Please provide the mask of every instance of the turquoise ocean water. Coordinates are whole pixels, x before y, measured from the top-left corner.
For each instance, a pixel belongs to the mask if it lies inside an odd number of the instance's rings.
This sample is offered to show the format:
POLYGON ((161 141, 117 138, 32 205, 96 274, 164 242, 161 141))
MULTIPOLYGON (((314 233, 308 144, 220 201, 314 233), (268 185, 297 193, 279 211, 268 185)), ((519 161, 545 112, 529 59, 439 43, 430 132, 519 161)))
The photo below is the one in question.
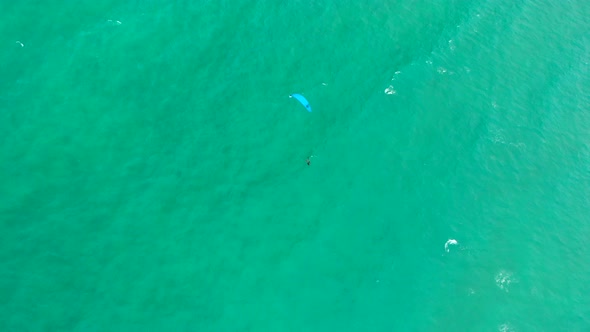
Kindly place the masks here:
POLYGON ((0 12, 0 331, 590 331, 590 2, 583 0, 521 0, 263 1, 256 0, 182 1, 69 0, 65 1, 2 1, 0 12), (314 108, 310 114, 289 94, 303 93, 314 108))

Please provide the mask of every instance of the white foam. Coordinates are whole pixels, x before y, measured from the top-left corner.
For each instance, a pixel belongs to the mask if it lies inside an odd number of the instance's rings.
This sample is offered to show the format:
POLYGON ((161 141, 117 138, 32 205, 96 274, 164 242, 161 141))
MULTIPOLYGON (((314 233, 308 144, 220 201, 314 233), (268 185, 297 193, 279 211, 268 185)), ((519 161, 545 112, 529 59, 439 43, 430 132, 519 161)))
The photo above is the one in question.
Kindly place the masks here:
MULTIPOLYGON (((502 129, 495 129, 493 128, 489 130, 490 136, 486 138, 493 143, 496 144, 501 144, 511 146, 516 148, 520 150, 525 149, 526 149, 526 144, 521 142, 513 142, 507 141, 507 140, 504 134, 506 132, 502 129)), ((495 105, 495 103, 492 104, 495 105)))
POLYGON ((508 271, 502 270, 495 276, 495 281, 497 286, 501 289, 507 292, 509 291, 509 288, 510 284, 515 283, 517 282, 513 275, 513 273, 508 271))
POLYGON ((445 251, 448 252, 449 252, 449 245, 456 245, 458 244, 457 240, 453 239, 449 239, 445 244, 445 251))
POLYGON ((515 331, 513 327, 508 323, 503 323, 505 324, 501 324, 498 328, 498 331, 503 332, 510 332, 515 331))
POLYGON ((396 91, 395 91, 393 86, 391 85, 383 91, 385 92, 383 93, 390 95, 396 94, 396 91))
POLYGON ((456 49, 456 45, 455 47, 454 42, 451 38, 448 42, 449 48, 452 51, 456 49))
POLYGON ((18 44, 22 47, 24 47, 24 44, 21 42, 20 41, 16 41, 16 44, 18 44))

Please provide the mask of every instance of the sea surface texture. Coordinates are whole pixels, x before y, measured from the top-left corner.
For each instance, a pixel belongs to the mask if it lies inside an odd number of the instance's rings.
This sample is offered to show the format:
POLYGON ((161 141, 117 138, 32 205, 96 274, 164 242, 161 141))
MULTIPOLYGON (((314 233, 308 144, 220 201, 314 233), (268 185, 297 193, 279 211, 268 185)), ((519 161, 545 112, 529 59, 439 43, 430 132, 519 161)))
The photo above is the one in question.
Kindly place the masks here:
POLYGON ((388 1, 310 0, 200 0, 66 0, 62 1, 1 1, 0 8, 0 331, 368 331, 590 331, 590 0, 392 0, 388 1), (297 93, 308 99, 313 113, 289 95, 297 93))

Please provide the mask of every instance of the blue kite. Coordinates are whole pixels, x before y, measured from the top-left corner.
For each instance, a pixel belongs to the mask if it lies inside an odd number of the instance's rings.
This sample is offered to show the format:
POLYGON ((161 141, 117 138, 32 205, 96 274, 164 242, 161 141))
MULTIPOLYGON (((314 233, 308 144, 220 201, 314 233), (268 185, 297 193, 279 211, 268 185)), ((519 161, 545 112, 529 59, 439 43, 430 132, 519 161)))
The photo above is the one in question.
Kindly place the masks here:
POLYGON ((305 97, 299 94, 292 94, 294 95, 290 95, 290 97, 293 97, 299 101, 308 111, 308 112, 312 112, 312 109, 309 103, 305 97))

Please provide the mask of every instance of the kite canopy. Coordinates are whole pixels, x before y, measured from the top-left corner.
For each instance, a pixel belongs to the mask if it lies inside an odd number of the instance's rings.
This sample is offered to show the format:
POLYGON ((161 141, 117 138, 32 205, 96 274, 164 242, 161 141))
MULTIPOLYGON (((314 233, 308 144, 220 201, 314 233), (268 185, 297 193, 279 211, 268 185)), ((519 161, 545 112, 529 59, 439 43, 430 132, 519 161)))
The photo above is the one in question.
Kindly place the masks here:
POLYGON ((290 96, 296 99, 306 108, 308 112, 312 112, 312 109, 309 103, 305 97, 299 94, 293 94, 290 96))

